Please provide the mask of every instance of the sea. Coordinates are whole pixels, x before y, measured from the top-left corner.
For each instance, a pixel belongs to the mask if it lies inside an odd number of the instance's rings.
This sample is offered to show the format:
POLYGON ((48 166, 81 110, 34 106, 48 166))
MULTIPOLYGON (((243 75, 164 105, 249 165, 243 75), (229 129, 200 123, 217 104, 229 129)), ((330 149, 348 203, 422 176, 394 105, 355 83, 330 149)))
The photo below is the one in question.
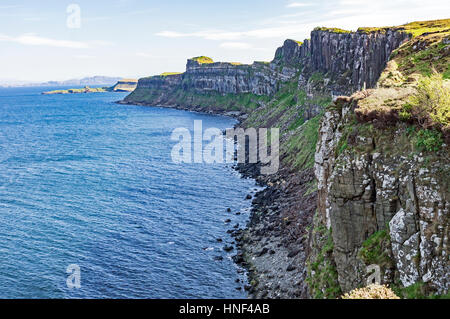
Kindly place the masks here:
POLYGON ((245 298, 245 273, 234 264, 231 258, 237 251, 225 252, 223 247, 234 243, 227 230, 245 226, 249 216, 250 201, 245 196, 259 190, 252 179, 244 179, 232 168, 232 164, 179 163, 172 160, 171 153, 176 143, 170 136, 176 128, 186 128, 192 131, 196 120, 202 120, 203 129, 216 128, 223 130, 235 124, 235 119, 166 108, 116 104, 128 94, 115 92, 59 95, 44 95, 40 93, 57 88, 0 88, 0 298, 245 298))

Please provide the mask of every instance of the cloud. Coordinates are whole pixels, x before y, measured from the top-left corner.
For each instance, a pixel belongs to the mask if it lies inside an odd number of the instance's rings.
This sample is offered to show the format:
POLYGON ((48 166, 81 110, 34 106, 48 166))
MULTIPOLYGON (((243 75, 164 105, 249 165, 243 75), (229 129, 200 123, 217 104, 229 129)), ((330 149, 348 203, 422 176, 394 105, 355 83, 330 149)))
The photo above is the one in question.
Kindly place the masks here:
POLYGON ((80 49, 88 48, 89 46, 87 43, 75 41, 65 40, 60 40, 42 37, 32 34, 24 34, 16 37, 12 37, 5 35, 0 34, 0 41, 4 41, 22 44, 22 45, 39 46, 45 46, 65 48, 80 49))
POLYGON ((164 31, 156 33, 157 36, 172 38, 192 37, 203 38, 209 40, 235 40, 240 38, 244 36, 245 32, 233 32, 217 30, 207 30, 203 31, 193 32, 187 33, 171 31, 164 31))
POLYGON ((196 38, 234 43, 247 39, 284 39, 289 38, 300 39, 307 38, 311 30, 316 26, 339 27, 344 29, 355 30, 361 26, 374 26, 397 25, 413 21, 444 18, 440 14, 449 8, 448 0, 430 0, 426 3, 418 0, 379 0, 375 2, 371 0, 334 0, 326 3, 318 4, 310 2, 291 2, 285 5, 290 8, 305 8, 298 12, 291 10, 285 15, 272 17, 263 21, 262 26, 251 29, 235 31, 211 29, 207 29, 190 32, 167 30, 156 33, 157 36, 172 38, 196 38), (364 4, 355 6, 356 2, 364 4), (306 7, 310 11, 305 13, 306 7))
POLYGON ((154 58, 155 56, 151 54, 143 52, 138 52, 137 51, 136 56, 146 58, 154 58))
POLYGON ((0 5, 0 10, 4 10, 9 9, 18 8, 22 6, 20 5, 2 5, 1 7, 0 5))
POLYGON ((85 60, 89 59, 93 59, 97 57, 90 55, 74 55, 73 57, 77 59, 85 60))
POLYGON ((91 40, 93 41, 89 41, 89 46, 98 46, 105 47, 114 46, 117 44, 115 43, 110 41, 100 40, 91 40))
POLYGON ((156 33, 157 36, 172 38, 181 38, 185 37, 200 38, 207 40, 228 41, 233 41, 245 38, 267 39, 270 38, 284 38, 287 36, 293 36, 309 29, 312 26, 305 24, 298 24, 294 26, 289 25, 289 26, 284 25, 275 27, 255 29, 244 31, 231 31, 213 30, 182 33, 184 32, 164 31, 156 33))
POLYGON ((230 49, 248 49, 252 48, 252 45, 248 44, 249 43, 239 42, 223 42, 225 43, 221 43, 220 46, 221 48, 230 49))
POLYGON ((313 6, 313 4, 311 3, 303 3, 297 2, 293 2, 286 5, 287 8, 295 8, 306 7, 313 6))

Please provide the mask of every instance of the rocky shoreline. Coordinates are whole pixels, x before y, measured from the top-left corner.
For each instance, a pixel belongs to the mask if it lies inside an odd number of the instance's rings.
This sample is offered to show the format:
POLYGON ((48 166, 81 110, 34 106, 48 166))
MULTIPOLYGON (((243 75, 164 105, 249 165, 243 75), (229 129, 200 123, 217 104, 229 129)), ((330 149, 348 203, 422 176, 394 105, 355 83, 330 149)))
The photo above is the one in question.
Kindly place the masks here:
MULTIPOLYGON (((282 166, 277 174, 269 176, 260 175, 260 164, 250 164, 246 163, 233 166, 244 178, 253 178, 258 185, 265 188, 252 196, 247 194, 247 199, 252 200, 252 204, 249 219, 245 228, 231 229, 227 231, 235 241, 237 252, 232 258, 237 265, 244 268, 248 273, 248 284, 244 286, 249 298, 267 298, 271 299, 282 298, 308 298, 306 262, 308 246, 308 227, 312 224, 312 220, 316 207, 317 195, 315 191, 308 194, 308 183, 314 180, 313 168, 296 175, 288 168, 282 166)), ((118 100, 117 104, 162 107, 209 114, 228 116, 238 119, 237 128, 247 118, 247 114, 240 112, 219 111, 193 107, 160 105, 150 105, 143 103, 132 103, 118 100)))
POLYGON ((309 298, 306 280, 306 262, 308 245, 308 227, 311 223, 315 209, 316 196, 315 192, 305 196, 307 183, 314 178, 312 170, 298 175, 291 174, 288 169, 281 169, 277 175, 268 177, 259 175, 257 165, 246 164, 235 167, 245 177, 255 178, 262 185, 266 185, 265 189, 255 194, 248 223, 245 229, 238 230, 232 233, 237 243, 238 253, 234 258, 235 262, 248 270, 249 286, 249 298, 268 298, 272 299, 281 298, 309 298))

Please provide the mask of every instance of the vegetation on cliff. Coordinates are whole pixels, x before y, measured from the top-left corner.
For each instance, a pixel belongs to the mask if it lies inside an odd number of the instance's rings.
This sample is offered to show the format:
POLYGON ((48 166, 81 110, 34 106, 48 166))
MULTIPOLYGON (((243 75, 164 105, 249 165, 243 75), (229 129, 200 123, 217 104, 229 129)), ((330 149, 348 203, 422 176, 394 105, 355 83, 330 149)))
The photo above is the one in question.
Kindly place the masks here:
POLYGON ((335 33, 351 33, 352 31, 342 29, 338 28, 321 27, 317 27, 313 30, 316 31, 323 31, 335 33))
POLYGON ((199 63, 200 64, 209 64, 214 63, 213 59, 209 57, 205 56, 199 56, 197 57, 196 57, 189 59, 199 63))
POLYGON ((394 292, 394 291, 385 285, 372 284, 364 288, 359 288, 352 291, 342 296, 342 299, 400 299, 394 292))

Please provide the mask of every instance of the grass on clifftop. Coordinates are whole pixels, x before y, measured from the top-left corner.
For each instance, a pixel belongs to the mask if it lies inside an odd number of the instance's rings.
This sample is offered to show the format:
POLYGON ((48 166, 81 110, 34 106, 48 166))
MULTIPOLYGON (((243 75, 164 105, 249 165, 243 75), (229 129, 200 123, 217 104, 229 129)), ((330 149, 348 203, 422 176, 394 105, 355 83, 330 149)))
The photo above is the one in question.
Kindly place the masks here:
POLYGON ((415 37, 423 35, 425 33, 434 33, 439 32, 448 33, 450 30, 450 19, 443 19, 439 20, 418 21, 399 26, 396 28, 400 30, 404 30, 409 33, 411 33, 415 37))
POLYGON ((383 33, 389 30, 404 31, 411 34, 414 37, 420 36, 426 33, 446 32, 450 31, 450 19, 444 19, 440 20, 436 20, 420 21, 413 22, 398 26, 384 27, 361 27, 357 29, 357 32, 362 33, 366 33, 379 32, 383 33))
POLYGON ((334 33, 341 33, 345 34, 348 33, 352 33, 352 31, 342 29, 338 28, 319 27, 317 27, 313 29, 315 30, 313 31, 326 31, 334 33))
POLYGON ((160 76, 164 76, 163 77, 172 75, 176 75, 183 74, 182 72, 163 72, 165 73, 161 73, 160 76))
POLYGON ((213 59, 209 57, 205 56, 198 56, 200 57, 196 57, 189 59, 197 62, 200 64, 209 64, 214 63, 213 59))

